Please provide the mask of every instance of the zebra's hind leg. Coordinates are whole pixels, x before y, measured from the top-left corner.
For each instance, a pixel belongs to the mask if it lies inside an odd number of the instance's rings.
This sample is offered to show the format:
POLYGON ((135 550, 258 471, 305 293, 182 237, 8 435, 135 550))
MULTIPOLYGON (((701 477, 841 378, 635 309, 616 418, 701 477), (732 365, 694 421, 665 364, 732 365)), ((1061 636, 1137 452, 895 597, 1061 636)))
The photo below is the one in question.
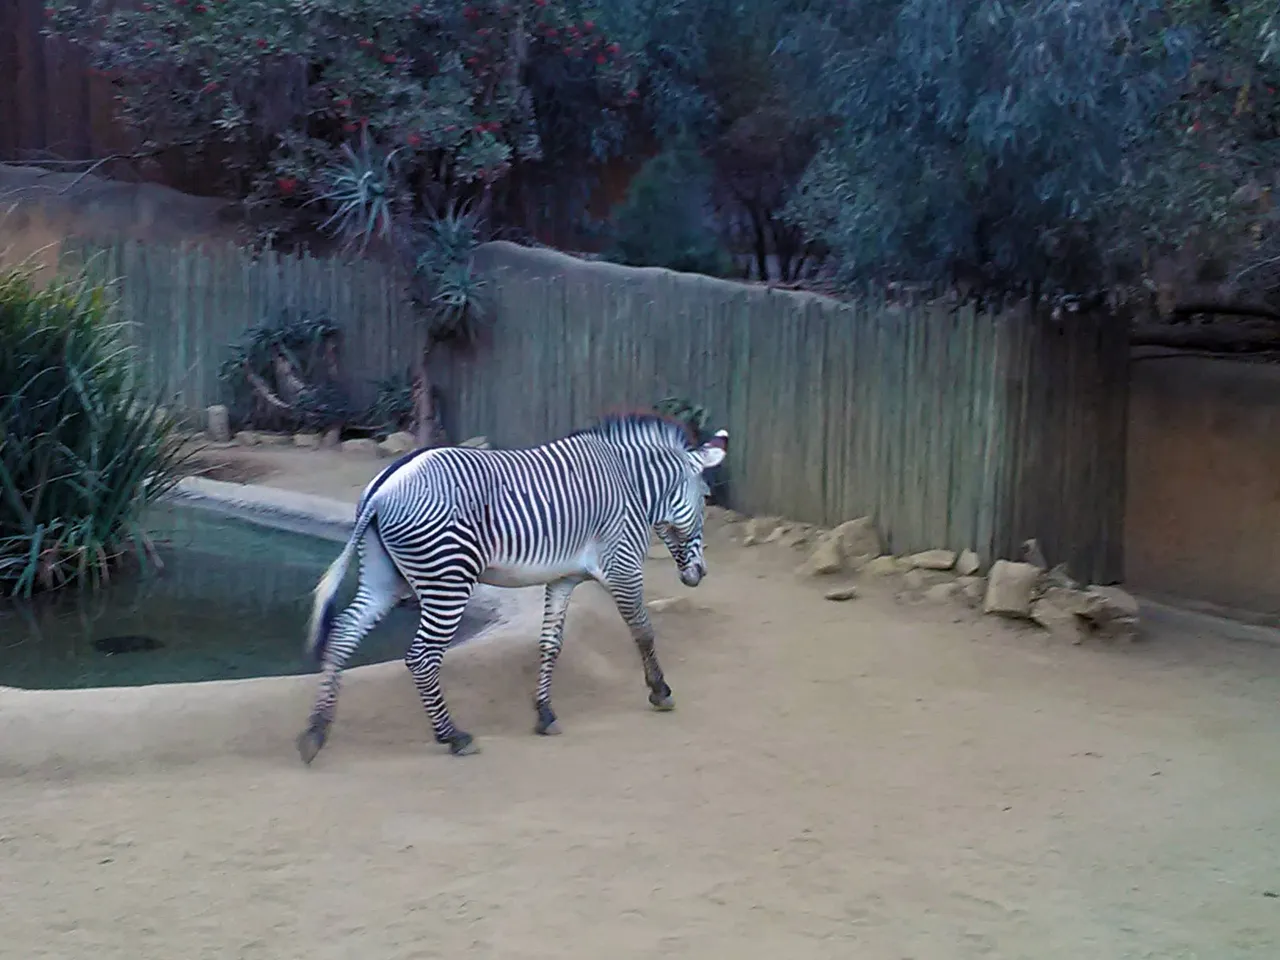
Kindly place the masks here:
POLYGON ((629 627, 641 657, 646 683, 650 691, 648 699, 653 708, 660 711, 671 711, 675 705, 671 689, 666 682, 655 651, 655 633, 643 599, 642 572, 638 569, 632 574, 612 578, 609 586, 620 614, 629 627))
POLYGON ((455 727, 448 712, 440 681, 440 670, 445 652, 457 629, 475 584, 460 582, 454 585, 436 584, 419 592, 421 615, 418 631, 404 659, 432 725, 436 742, 449 746, 451 754, 458 756, 479 752, 479 748, 470 734, 455 727))
POLYGON ((406 586, 394 564, 376 536, 369 534, 361 545, 360 572, 356 595, 336 620, 324 647, 320 688, 307 727, 297 738, 296 745, 303 763, 310 764, 325 744, 334 716, 344 667, 365 636, 394 607, 406 586))
POLYGON ((540 660, 534 703, 537 719, 534 732, 540 735, 555 735, 560 733, 556 716, 550 704, 550 688, 555 665, 562 646, 565 620, 572 592, 583 581, 582 577, 570 577, 551 582, 546 586, 544 602, 544 614, 539 644, 540 660))

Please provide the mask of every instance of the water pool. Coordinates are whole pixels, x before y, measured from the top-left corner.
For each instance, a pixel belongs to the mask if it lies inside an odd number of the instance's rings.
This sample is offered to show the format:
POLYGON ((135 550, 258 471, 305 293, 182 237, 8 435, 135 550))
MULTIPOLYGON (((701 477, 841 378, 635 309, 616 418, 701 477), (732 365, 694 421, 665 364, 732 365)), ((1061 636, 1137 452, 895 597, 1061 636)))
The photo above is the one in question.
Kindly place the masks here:
MULTIPOLYGON (((43 689, 125 686, 306 673, 316 669, 301 652, 313 588, 342 545, 326 537, 287 530, 197 506, 171 502, 153 509, 146 522, 159 546, 165 569, 154 573, 123 573, 103 591, 69 591, 27 602, 0 600, 0 686, 43 689)), ((366 638, 350 666, 402 659, 417 624, 416 606, 398 607, 366 638)), ((494 618, 494 612, 473 602, 461 624, 454 645, 461 643, 494 618)), ((344 602, 354 591, 357 564, 351 564, 340 600, 344 602)))

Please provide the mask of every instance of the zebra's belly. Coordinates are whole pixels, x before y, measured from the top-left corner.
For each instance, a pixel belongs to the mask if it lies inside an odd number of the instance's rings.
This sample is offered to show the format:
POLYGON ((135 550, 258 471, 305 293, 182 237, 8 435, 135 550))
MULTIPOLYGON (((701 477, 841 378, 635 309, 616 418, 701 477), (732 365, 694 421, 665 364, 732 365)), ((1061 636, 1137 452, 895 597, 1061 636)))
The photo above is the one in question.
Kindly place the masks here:
POLYGON ((600 575, 594 550, 588 550, 576 556, 541 564, 533 564, 498 560, 491 563, 480 576, 480 582, 492 586, 518 588, 544 584, 567 577, 576 576, 595 578, 600 575))

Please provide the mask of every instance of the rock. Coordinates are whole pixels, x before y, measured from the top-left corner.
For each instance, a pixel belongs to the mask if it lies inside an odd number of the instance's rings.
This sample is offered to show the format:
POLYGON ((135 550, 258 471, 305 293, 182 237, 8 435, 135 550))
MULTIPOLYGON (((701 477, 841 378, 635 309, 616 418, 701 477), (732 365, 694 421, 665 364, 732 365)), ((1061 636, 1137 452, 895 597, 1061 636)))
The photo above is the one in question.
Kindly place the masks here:
POLYGON ((1091 607, 1088 617, 1093 625, 1095 633, 1107 639, 1133 640, 1137 638, 1140 628, 1140 607, 1135 598, 1120 587, 1091 585, 1082 592, 1089 600, 1091 607))
POLYGON ((1020 563, 998 559, 991 569, 983 604, 984 613, 1010 617, 1029 618, 1033 592, 1041 574, 1041 569, 1029 563, 1020 563))
POLYGON ((331 449, 339 446, 341 438, 341 428, 338 426, 334 426, 325 431, 321 439, 320 444, 321 449, 331 449))
POLYGON ((766 540, 781 524, 780 518, 769 516, 751 517, 745 522, 744 539, 744 546, 750 546, 766 540))
POLYGON ((928 601, 936 603, 942 603, 951 602, 961 595, 962 589, 957 581, 949 581, 934 584, 924 592, 923 598, 928 601))
POLYGON ((883 549, 880 536, 871 517, 861 517, 841 523, 831 531, 837 540, 843 557, 851 559, 869 560, 880 555, 883 549))
POLYGON ((1091 629, 1087 620, 1071 612, 1063 609, 1050 600, 1042 598, 1033 602, 1030 609, 1030 618, 1039 625, 1045 628, 1054 636, 1066 640, 1076 645, 1082 644, 1089 635, 1091 629))
POLYGON ((824 532, 809 524, 797 524, 792 526, 781 539, 783 545, 795 549, 806 546, 812 542, 824 532))
POLYGON ((397 457, 416 449, 417 445, 414 435, 403 430, 389 435, 377 445, 378 452, 384 456, 391 457, 397 457))
POLYGON ((341 444, 341 449, 344 454, 355 455, 365 455, 369 456, 376 455, 377 451, 377 442, 371 438, 358 438, 344 441, 341 444))
POLYGON ((835 602, 843 602, 856 599, 857 595, 856 588, 852 586, 846 586, 829 590, 824 595, 824 599, 835 602))
POLYGON ((903 579, 903 583, 907 590, 918 592, 925 590, 930 586, 930 582, 925 573, 921 569, 913 568, 907 571, 903 579))
POLYGON ((780 542, 783 538, 791 533, 793 528, 791 524, 784 522, 777 526, 763 539, 762 543, 773 543, 780 542))
POLYGON ((1024 562, 1034 566, 1041 570, 1046 570, 1048 566, 1037 540, 1031 537, 1022 544, 1024 562))
POLYGON ((306 432, 302 432, 293 435, 293 442, 294 446, 305 449, 319 449, 321 441, 321 434, 306 432))
POLYGON ((866 562, 862 569, 867 575, 880 577, 896 575, 904 571, 900 560, 892 555, 884 555, 875 557, 866 562))
POLYGON ((688 597, 672 597, 670 598, 659 598, 648 602, 647 606, 651 613, 658 614, 676 612, 687 612, 692 609, 692 604, 688 597))
POLYGON ((265 433, 258 433, 258 441, 261 445, 276 446, 290 445, 293 441, 292 435, 276 433, 265 433))
POLYGON ((260 438, 260 434, 254 431, 238 431, 232 438, 233 442, 241 446, 256 446, 261 442, 260 438))
POLYGON ((212 405, 207 408, 206 415, 206 432, 209 439, 217 443, 225 443, 230 441, 231 437, 229 410, 225 405, 212 405))
POLYGON ((824 576, 841 572, 844 568, 844 556, 841 550, 839 534, 833 530, 819 539, 807 559, 800 568, 800 574, 807 576, 824 576))
POLYGON ((955 572, 962 577, 972 576, 978 572, 981 566, 981 562, 977 553, 970 549, 965 549, 959 555, 955 564, 955 572))
POLYGON ((958 577, 955 582, 966 602, 975 607, 982 605, 986 594, 987 582, 983 577, 970 575, 958 577))
POLYGON ((956 563, 956 552, 943 549, 933 549, 913 554, 907 558, 907 562, 914 568, 938 571, 950 570, 956 563))
POLYGON ((1047 589, 1049 587, 1058 587, 1073 590, 1079 589, 1080 585, 1069 575, 1067 563, 1060 563, 1047 571, 1042 579, 1042 586, 1047 589))
POLYGON ((1095 604, 1084 592, 1060 586, 1050 586, 1044 590, 1043 596, 1032 603, 1030 611, 1031 619, 1057 636, 1068 640, 1074 644, 1081 644, 1091 634, 1091 624, 1089 616, 1095 604))
POLYGON ((468 439, 459 444, 460 447, 474 448, 479 449, 491 449, 491 446, 486 436, 480 435, 468 439))

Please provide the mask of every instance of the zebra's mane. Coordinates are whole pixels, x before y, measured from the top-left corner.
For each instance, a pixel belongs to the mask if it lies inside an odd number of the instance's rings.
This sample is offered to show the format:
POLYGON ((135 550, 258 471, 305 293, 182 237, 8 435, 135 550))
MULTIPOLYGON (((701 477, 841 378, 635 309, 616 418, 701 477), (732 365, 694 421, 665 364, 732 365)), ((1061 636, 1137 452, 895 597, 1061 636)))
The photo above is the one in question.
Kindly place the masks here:
POLYGON ((633 411, 607 414, 592 426, 575 431, 570 436, 595 435, 614 442, 660 446, 669 446, 686 451, 696 449, 697 439, 689 425, 677 419, 651 411, 633 411))

